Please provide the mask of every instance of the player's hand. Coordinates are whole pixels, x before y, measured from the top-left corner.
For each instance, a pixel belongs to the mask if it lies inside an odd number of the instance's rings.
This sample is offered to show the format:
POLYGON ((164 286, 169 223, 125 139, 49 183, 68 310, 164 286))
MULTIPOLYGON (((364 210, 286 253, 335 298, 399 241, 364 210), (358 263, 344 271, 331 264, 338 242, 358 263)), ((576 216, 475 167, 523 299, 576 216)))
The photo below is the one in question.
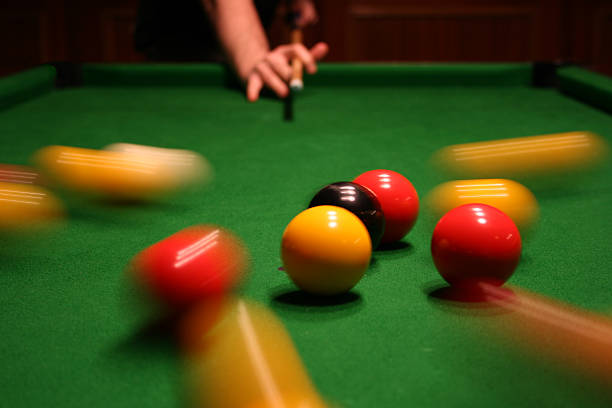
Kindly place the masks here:
POLYGON ((253 68, 247 79, 247 99, 252 102, 257 100, 262 89, 265 85, 273 91, 281 98, 287 97, 289 90, 287 83, 290 79, 292 71, 290 63, 291 59, 295 57, 299 58, 303 63, 306 70, 309 74, 314 74, 317 70, 316 62, 324 57, 327 53, 329 48, 326 43, 318 42, 309 51, 303 44, 293 44, 281 45, 270 52, 260 61, 253 68))
POLYGON ((312 0, 294 0, 291 7, 293 12, 297 16, 295 23, 299 28, 303 28, 309 25, 317 24, 318 20, 318 15, 315 7, 312 0))

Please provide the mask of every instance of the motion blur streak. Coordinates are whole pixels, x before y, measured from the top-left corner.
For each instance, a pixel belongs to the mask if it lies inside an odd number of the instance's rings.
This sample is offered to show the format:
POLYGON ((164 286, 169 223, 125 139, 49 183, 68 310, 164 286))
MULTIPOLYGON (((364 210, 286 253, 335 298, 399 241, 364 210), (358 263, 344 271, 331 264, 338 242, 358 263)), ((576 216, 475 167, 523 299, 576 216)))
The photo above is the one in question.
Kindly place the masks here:
POLYGON ((480 289, 484 292, 486 300, 511 312, 504 321, 505 325, 500 329, 516 336, 517 343, 528 347, 528 351, 534 352, 564 364, 571 370, 578 370, 594 377, 607 385, 612 387, 612 318, 586 311, 516 288, 502 288, 479 282, 480 289))
POLYGON ((269 308, 241 298, 228 297, 221 301, 224 305, 205 303, 196 307, 183 318, 181 332, 189 370, 194 405, 199 407, 220 408, 323 408, 327 406, 314 387, 288 333, 281 322, 269 308))

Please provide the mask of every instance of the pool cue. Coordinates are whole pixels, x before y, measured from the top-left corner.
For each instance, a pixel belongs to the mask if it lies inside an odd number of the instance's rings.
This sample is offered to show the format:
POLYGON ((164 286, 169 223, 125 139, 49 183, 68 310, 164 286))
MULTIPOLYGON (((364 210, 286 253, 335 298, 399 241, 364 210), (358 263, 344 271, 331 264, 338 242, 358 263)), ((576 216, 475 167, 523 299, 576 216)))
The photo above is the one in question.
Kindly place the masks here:
POLYGON ((283 119, 286 121, 293 121, 294 118, 293 113, 293 92, 290 90, 287 96, 284 98, 283 103, 283 119))
MULTIPOLYGON (((293 121, 294 117, 294 106, 293 101, 294 97, 294 93, 303 89, 302 71, 303 67, 302 61, 296 57, 292 57, 290 62, 291 66, 291 75, 289 79, 289 92, 287 96, 284 100, 283 111, 283 117, 285 121, 293 121)), ((287 10, 287 21, 291 30, 290 37, 290 42, 293 44, 302 42, 302 32, 296 23, 297 16, 291 9, 291 2, 287 0, 286 4, 287 10)))
MULTIPOLYGON (((289 84, 291 91, 299 91, 303 90, 303 64, 301 60, 297 57, 293 57, 291 62, 292 72, 289 84)), ((302 43, 303 39, 302 30, 294 26, 291 31, 291 44, 298 44, 302 43)))

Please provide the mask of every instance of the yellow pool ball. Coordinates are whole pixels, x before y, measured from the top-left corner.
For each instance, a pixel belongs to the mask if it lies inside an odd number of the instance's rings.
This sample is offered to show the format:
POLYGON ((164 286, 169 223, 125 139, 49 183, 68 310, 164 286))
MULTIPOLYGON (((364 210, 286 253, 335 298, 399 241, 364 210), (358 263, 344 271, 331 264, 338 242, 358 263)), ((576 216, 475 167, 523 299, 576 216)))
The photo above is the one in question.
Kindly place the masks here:
POLYGON ((177 186, 167 165, 163 162, 139 155, 129 153, 61 146, 48 146, 36 152, 33 159, 40 169, 55 182, 65 188, 75 191, 115 199, 145 199, 174 190, 177 186))
POLYGON ((104 147, 104 151, 109 151, 125 153, 142 156, 144 160, 152 160, 161 162, 168 168, 169 174, 176 186, 183 187, 194 185, 206 185, 210 183, 213 177, 213 168, 209 161, 202 155, 194 151, 179 149, 163 148, 159 147, 126 143, 115 143, 104 147))
POLYGON ((505 179, 475 179, 471 180, 457 180, 444 183, 433 189, 429 194, 426 201, 436 217, 440 217, 452 209, 465 204, 474 203, 486 204, 497 208, 510 217, 522 232, 532 227, 538 219, 539 207, 536 199, 532 192, 520 183, 505 179))
POLYGON ((11 230, 29 227, 40 226, 48 222, 57 220, 62 217, 64 212, 62 203, 56 196, 42 187, 32 185, 0 182, 0 230, 11 230))
POLYGON ((182 339, 188 343, 184 351, 187 362, 187 378, 191 386, 193 406, 220 408, 323 408, 328 406, 313 384, 295 347, 285 327, 273 311, 263 305, 244 299, 230 297, 224 301, 215 322, 211 325, 209 304, 196 305, 184 314, 180 324, 182 339), (235 387, 239 380, 239 390, 235 387))
POLYGON ((286 407, 323 408, 327 405, 313 384, 287 330, 274 312, 265 306, 247 299, 230 296, 222 301, 218 308, 215 319, 211 324, 210 303, 197 304, 181 315, 180 331, 184 346, 182 350, 186 358, 187 376, 192 393, 191 397, 197 407, 233 408, 237 407, 252 408, 269 408, 286 407), (240 391, 236 392, 236 380, 240 380, 240 391))
POLYGON ((318 295, 337 295, 348 291, 356 285, 363 276, 369 265, 372 252, 371 240, 365 225, 352 212, 340 207, 324 205, 310 208, 297 215, 287 226, 282 236, 281 253, 284 269, 293 282, 303 291, 318 295))
POLYGON ((609 147, 605 139, 594 133, 586 131, 569 132, 469 143, 448 146, 436 152, 431 159, 436 167, 452 174, 456 177, 468 178, 473 177, 529 177, 581 171, 585 170, 605 161, 609 155, 609 147))

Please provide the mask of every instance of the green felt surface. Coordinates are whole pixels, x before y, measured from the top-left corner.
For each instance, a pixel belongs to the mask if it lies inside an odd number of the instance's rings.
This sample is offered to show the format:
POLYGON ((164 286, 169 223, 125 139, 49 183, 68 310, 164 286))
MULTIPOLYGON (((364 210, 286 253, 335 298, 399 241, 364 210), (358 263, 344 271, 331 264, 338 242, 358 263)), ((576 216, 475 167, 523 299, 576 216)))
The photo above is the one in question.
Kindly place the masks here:
POLYGON ((219 65, 205 64, 150 64, 144 65, 124 64, 87 64, 82 67, 82 81, 85 86, 144 86, 149 85, 162 86, 166 85, 175 86, 222 86, 226 77, 226 71, 219 65))
POLYGON ((560 89, 569 95, 608 112, 612 112, 612 78, 588 71, 575 67, 568 67, 560 70, 559 75, 560 89))
POLYGON ((0 79, 0 110, 52 90, 55 78, 55 69, 50 66, 41 66, 34 69, 22 72, 18 74, 0 79))
POLYGON ((478 85, 482 86, 491 85, 497 86, 518 85, 527 85, 531 79, 531 66, 527 64, 416 64, 412 65, 400 64, 338 64, 325 64, 318 74, 310 80, 310 85, 339 86, 385 86, 389 87, 402 86, 441 86, 456 85, 467 86, 478 85))
MULTIPOLYGON (((340 88, 323 84, 310 87, 307 78, 305 90, 295 100, 295 122, 281 121, 282 104, 270 98, 249 105, 241 93, 218 86, 98 86, 57 90, 0 111, 1 163, 27 163, 33 151, 49 143, 96 148, 119 141, 191 149, 204 154, 215 167, 216 177, 209 189, 191 191, 147 205, 112 206, 61 193, 70 216, 62 227, 38 236, 3 237, 0 243, 0 362, 0 391, 2 406, 84 406, 153 407, 184 406, 185 400, 181 358, 171 332, 151 330, 152 317, 136 303, 124 275, 125 266, 137 251, 187 226, 199 223, 216 223, 232 229, 246 242, 254 265, 242 292, 274 309, 286 325, 317 387, 328 399, 343 407, 454 406, 610 406, 612 394, 595 382, 537 356, 521 352, 520 345, 493 335, 490 327, 499 317, 496 313, 453 305, 428 295, 443 284, 432 263, 429 246, 434 221, 425 209, 401 249, 376 252, 371 267, 348 302, 328 307, 298 303, 288 278, 280 270, 280 237, 287 223, 306 206, 314 192, 327 183, 351 179, 367 169, 388 168, 406 174, 422 197, 442 179, 426 162, 432 152, 447 144, 578 130, 591 130, 611 140, 612 116, 550 89, 533 89, 525 85, 496 85, 372 86, 357 83, 340 88)), ((524 242, 523 259, 510 283, 599 313, 612 314, 610 230, 612 226, 612 167, 608 164, 577 182, 535 192, 541 207, 540 225, 524 242)), ((346 66, 346 76, 358 73, 360 67, 346 66)), ((336 75, 343 75, 340 67, 328 67, 336 75)), ((236 392, 240 392, 240 378, 236 378, 236 392)), ((210 67, 215 77, 222 72, 210 67)))
MULTIPOLYGON (((310 85, 331 86, 400 86, 415 85, 436 86, 459 85, 527 85, 531 79, 531 66, 527 64, 422 64, 407 65, 403 64, 324 64, 316 75, 308 79, 310 85)), ((112 86, 123 85, 131 86, 154 85, 160 86, 167 85, 221 85, 227 81, 227 71, 220 66, 195 64, 150 64, 146 65, 88 64, 82 68, 83 84, 91 86, 108 85, 112 86)))

